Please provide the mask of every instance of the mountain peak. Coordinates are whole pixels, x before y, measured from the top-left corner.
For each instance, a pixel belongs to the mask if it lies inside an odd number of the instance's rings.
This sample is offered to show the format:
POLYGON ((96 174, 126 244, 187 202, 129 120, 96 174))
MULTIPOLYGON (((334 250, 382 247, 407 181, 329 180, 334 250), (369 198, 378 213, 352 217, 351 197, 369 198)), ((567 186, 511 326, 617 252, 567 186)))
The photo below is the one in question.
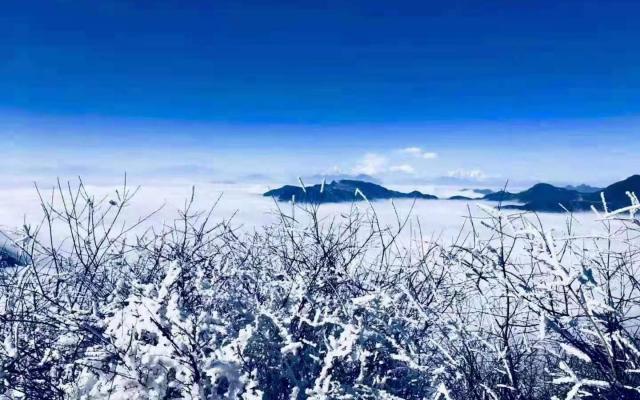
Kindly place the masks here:
POLYGON ((639 185, 640 187, 640 174, 634 174, 623 180, 615 183, 612 185, 611 186, 618 184, 626 184, 639 185))
POLYGON ((630 200, 627 194, 629 192, 637 194, 640 194, 640 175, 636 174, 625 179, 612 184, 601 190, 591 195, 591 201, 599 205, 601 202, 601 194, 603 195, 607 203, 607 205, 610 210, 624 207, 630 205, 630 200))
POLYGON ((416 191, 405 193, 388 189, 375 183, 350 179, 342 179, 325 185, 321 192, 322 185, 318 184, 304 187, 287 185, 281 187, 264 193, 264 196, 274 197, 279 201, 289 201, 295 196, 296 202, 309 203, 320 203, 347 202, 363 200, 355 196, 356 189, 360 191, 367 199, 371 200, 401 198, 436 199, 438 197, 416 191))
POLYGON ((564 186, 564 189, 576 191, 580 193, 594 193, 599 191, 603 189, 599 187, 595 187, 587 184, 580 184, 575 186, 571 185, 564 186))
POLYGON ((548 183, 537 183, 527 190, 528 191, 547 191, 554 190, 552 191, 561 190, 567 190, 569 189, 565 189, 554 186, 548 183))

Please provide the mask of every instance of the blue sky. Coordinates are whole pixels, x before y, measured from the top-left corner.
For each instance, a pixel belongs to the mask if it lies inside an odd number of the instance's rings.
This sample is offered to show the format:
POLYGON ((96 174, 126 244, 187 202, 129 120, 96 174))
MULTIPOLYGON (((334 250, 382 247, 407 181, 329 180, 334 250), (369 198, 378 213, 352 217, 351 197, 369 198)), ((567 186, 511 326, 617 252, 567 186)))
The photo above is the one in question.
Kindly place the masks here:
POLYGON ((218 175, 236 179, 261 173, 283 179, 332 171, 345 173, 370 172, 387 180, 421 181, 449 176, 488 181, 511 180, 604 181, 633 173, 637 163, 640 104, 640 3, 633 1, 296 1, 106 1, 92 2, 66 0, 34 3, 10 1, 3 4, 0 27, 0 133, 8 153, 0 167, 17 175, 92 173, 110 175, 123 168, 144 176, 174 171, 201 176, 218 175))

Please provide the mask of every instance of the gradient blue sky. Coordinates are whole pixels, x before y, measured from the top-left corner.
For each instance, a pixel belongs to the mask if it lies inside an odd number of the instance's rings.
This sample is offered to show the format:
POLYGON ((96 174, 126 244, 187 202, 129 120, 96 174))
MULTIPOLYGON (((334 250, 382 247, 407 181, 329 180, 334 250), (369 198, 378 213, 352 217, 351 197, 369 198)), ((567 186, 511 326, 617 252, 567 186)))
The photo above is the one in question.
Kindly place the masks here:
POLYGON ((637 172, 640 102, 640 2, 634 1, 313 1, 62 1, 5 1, 0 19, 0 136, 5 146, 2 173, 23 177, 76 174, 114 175, 126 169, 141 176, 176 174, 235 179, 258 173, 286 180, 293 176, 339 171, 345 173, 369 172, 388 181, 436 181, 441 175, 488 182, 509 178, 516 181, 540 180, 601 183, 637 172))

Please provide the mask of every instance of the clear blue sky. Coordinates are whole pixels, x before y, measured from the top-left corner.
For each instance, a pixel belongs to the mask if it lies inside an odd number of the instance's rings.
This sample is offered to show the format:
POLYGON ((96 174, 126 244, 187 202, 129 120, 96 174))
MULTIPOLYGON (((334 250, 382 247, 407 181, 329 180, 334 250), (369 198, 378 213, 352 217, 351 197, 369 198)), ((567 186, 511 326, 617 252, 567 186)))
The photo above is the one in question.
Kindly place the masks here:
MULTIPOLYGON (((449 174, 458 169, 489 169, 487 175, 526 175, 535 163, 519 165, 539 145, 538 157, 557 164, 553 178, 568 180, 575 171, 573 162, 594 154, 602 155, 612 177, 632 171, 633 154, 621 159, 620 152, 635 150, 640 106, 640 1, 512 1, 228 1, 54 1, 4 1, 0 21, 0 133, 17 159, 48 145, 67 159, 122 144, 129 148, 170 147, 207 159, 207 149, 219 159, 273 154, 273 169, 282 173, 295 164, 321 172, 331 165, 353 172, 365 154, 381 154, 388 159, 385 170, 408 164, 425 176, 449 174), (427 165, 389 154, 409 146, 439 155, 427 165), (293 151, 315 161, 307 163, 291 155, 293 151), (614 132, 615 144, 601 132, 614 132)), ((269 169, 269 159, 259 169, 269 169)))

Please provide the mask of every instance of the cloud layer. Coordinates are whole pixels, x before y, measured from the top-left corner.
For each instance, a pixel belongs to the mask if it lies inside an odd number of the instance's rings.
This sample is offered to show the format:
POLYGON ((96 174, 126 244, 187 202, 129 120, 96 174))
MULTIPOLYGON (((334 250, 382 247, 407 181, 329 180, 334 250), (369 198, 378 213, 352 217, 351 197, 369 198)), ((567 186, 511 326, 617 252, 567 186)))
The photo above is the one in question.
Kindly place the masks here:
POLYGON ((418 147, 407 147, 399 151, 403 153, 411 156, 428 160, 434 159, 438 158, 438 154, 434 152, 424 151, 422 148, 418 147))

